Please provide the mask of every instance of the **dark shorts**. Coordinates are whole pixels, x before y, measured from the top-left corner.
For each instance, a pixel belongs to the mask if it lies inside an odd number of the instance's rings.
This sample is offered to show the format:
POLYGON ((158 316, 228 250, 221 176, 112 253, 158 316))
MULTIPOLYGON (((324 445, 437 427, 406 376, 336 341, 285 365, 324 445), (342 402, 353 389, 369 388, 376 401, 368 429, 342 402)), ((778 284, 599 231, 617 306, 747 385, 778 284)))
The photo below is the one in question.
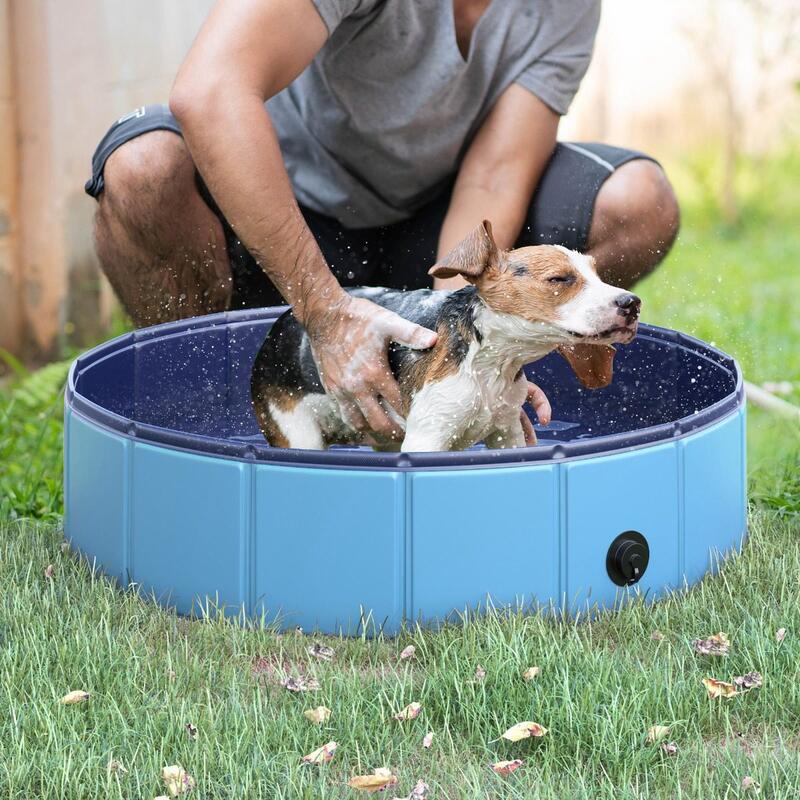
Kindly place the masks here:
MULTIPOLYGON (((412 289, 431 285, 426 272, 435 261, 439 235, 453 189, 451 184, 435 198, 402 222, 381 227, 354 229, 344 227, 338 221, 301 205, 300 209, 333 272, 344 286, 377 285, 393 288, 412 289)), ((586 250, 595 201, 602 184, 619 166, 636 159, 652 159, 643 153, 598 143, 563 143, 558 144, 544 171, 530 205, 517 245, 558 244, 580 251, 586 250)), ((284 303, 281 296, 233 232, 198 174, 197 181, 201 194, 223 224, 233 277, 232 308, 257 307, 284 303)), ((92 160, 92 177, 85 185, 86 192, 97 199, 104 188, 103 171, 106 160, 118 147, 136 137, 155 130, 168 130, 180 135, 180 126, 166 105, 152 105, 140 108, 117 121, 98 145, 92 160)))

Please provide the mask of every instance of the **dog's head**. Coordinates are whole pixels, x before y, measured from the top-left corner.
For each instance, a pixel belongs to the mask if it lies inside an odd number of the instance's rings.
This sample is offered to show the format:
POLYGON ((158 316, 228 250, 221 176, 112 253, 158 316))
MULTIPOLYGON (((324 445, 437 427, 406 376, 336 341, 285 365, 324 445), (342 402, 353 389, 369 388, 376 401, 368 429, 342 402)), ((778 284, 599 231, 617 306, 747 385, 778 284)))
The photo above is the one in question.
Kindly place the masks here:
POLYGON ((546 329, 552 336, 553 344, 569 362, 584 385, 594 388, 607 385, 611 379, 614 350, 612 344, 630 342, 636 334, 641 302, 636 295, 603 282, 598 275, 592 257, 558 246, 546 245, 525 247, 505 252, 496 247, 489 221, 485 221, 428 272, 431 276, 444 278, 461 275, 475 285, 484 302, 495 312, 514 316, 534 326, 531 330, 546 329))

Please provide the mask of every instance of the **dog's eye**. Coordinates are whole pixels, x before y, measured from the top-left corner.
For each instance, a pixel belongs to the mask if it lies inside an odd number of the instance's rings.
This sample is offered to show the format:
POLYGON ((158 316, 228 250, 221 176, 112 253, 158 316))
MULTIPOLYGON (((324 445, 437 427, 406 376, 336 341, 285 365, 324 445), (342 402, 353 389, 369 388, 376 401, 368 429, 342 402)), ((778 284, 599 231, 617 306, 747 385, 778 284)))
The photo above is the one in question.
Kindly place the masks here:
POLYGON ((570 275, 559 275, 557 276, 552 276, 547 279, 549 283, 554 284, 570 284, 574 282, 574 276, 570 275))

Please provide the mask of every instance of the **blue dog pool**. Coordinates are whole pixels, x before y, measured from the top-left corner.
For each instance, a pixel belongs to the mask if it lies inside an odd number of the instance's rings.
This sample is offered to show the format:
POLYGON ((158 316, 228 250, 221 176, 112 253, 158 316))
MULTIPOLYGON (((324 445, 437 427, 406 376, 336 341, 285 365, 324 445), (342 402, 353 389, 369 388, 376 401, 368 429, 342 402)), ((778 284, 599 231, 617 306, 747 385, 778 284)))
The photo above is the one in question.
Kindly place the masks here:
POLYGON ((644 325, 633 344, 619 348, 613 385, 598 391, 583 390, 562 358, 554 354, 528 368, 529 376, 544 388, 552 403, 555 422, 540 430, 537 447, 494 451, 480 446, 464 452, 389 454, 354 448, 308 451, 269 448, 261 436, 251 408, 249 385, 253 359, 280 308, 214 315, 158 326, 125 335, 81 355, 70 371, 65 410, 65 532, 74 547, 124 587, 135 582, 142 592, 184 613, 215 607, 292 627, 353 634, 367 627, 394 633, 404 621, 432 624, 487 604, 574 611, 613 606, 621 597, 642 592, 650 599, 700 579, 723 553, 740 547, 746 531, 745 410, 741 373, 733 358, 682 333, 644 325))

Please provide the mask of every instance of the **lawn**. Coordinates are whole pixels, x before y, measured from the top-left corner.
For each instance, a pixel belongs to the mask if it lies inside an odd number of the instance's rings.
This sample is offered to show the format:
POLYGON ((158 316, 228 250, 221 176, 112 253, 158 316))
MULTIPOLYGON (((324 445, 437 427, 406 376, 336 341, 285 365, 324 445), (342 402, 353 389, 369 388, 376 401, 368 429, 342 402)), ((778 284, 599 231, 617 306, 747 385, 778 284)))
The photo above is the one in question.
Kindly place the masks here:
MULTIPOLYGON (((432 633, 410 629, 396 639, 342 640, 243 626, 215 617, 191 621, 157 608, 133 590, 121 592, 64 548, 60 531, 60 390, 65 363, 17 378, 0 392, 0 798, 151 798, 167 792, 159 774, 165 765, 181 764, 197 783, 190 797, 209 798, 354 798, 347 779, 385 766, 399 781, 385 796, 407 797, 420 778, 430 786, 429 798, 738 798, 757 793, 741 784, 746 776, 761 785, 761 797, 800 797, 800 431, 757 410, 750 410, 751 534, 743 553, 725 562, 719 575, 653 606, 635 605, 591 622, 498 614, 432 633), (708 676, 727 681, 754 671, 763 675, 763 686, 727 699, 710 700, 701 681, 708 676), (696 654, 691 640, 721 631, 731 637, 729 656, 696 654), (546 726, 547 735, 514 743, 499 738, 504 730, 525 719, 546 726), (332 762, 322 766, 300 765, 301 757, 331 740, 339 744, 332 762), (315 678, 317 691, 292 693, 280 685, 286 676, 315 678), (492 773, 489 763, 519 758, 525 763, 507 778, 492 773), (330 720, 317 727, 301 712, 319 705, 331 708, 330 720), (423 704, 419 718, 399 723, 393 715, 412 701, 423 704), (86 702, 63 706, 58 699, 73 689, 90 693, 86 702), (334 649, 331 661, 319 660, 307 651, 317 642, 334 649), (648 744, 648 728, 669 726, 665 739, 648 744), (531 665, 540 669, 529 683, 520 674, 531 665), (413 643, 416 655, 401 660, 400 652, 413 643), (423 736, 433 731, 432 747, 423 748, 423 736)), ((641 286, 646 320, 692 332, 737 355, 751 381, 788 381, 794 385, 788 400, 800 403, 800 320, 798 316, 800 245, 800 159, 789 155, 742 172, 743 217, 736 229, 722 225, 711 202, 679 168, 676 173, 685 211, 681 239, 664 267, 641 286)))

